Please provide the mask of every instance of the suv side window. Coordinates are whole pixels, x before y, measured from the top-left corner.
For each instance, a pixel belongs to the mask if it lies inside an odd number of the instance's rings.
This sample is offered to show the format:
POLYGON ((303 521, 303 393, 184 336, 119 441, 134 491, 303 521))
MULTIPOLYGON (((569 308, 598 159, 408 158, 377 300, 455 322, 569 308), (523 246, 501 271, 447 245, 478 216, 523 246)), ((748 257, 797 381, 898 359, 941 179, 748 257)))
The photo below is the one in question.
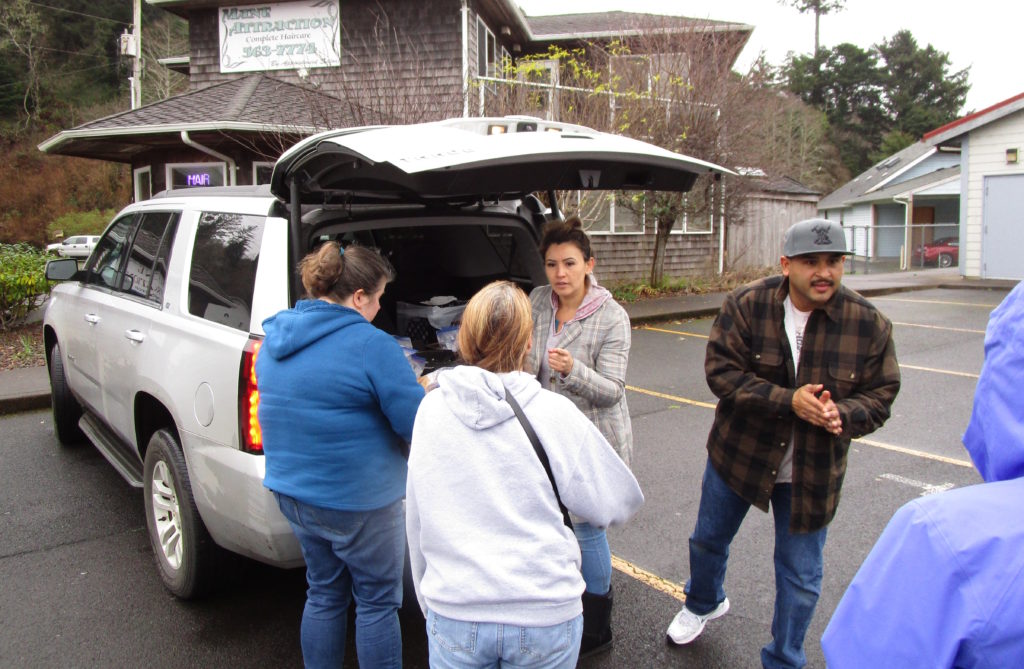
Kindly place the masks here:
POLYGON ((189 279, 189 313, 205 319, 241 330, 249 330, 256 272, 265 222, 264 216, 203 212, 197 228, 189 279))
POLYGON ((115 222, 97 244, 86 268, 87 272, 86 279, 87 283, 113 288, 117 287, 117 280, 136 220, 134 215, 128 215, 115 222))
POLYGON ((121 283, 121 287, 124 292, 158 303, 162 301, 171 244, 178 219, 177 212, 154 212, 143 214, 132 244, 121 283))

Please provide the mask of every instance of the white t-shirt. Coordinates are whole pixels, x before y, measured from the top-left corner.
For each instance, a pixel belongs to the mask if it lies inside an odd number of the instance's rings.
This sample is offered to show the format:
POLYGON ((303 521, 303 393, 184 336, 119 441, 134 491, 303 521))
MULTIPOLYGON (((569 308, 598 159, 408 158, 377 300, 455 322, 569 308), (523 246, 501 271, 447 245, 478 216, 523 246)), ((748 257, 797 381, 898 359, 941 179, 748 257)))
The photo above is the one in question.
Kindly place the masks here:
MULTIPOLYGON (((785 311, 784 322, 786 332, 793 355, 794 375, 798 373, 800 354, 805 329, 812 311, 803 312, 794 306, 788 295, 784 302, 785 311)), ((780 465, 776 481, 778 483, 790 483, 792 479, 792 464, 795 433, 791 435, 790 443, 780 465)))

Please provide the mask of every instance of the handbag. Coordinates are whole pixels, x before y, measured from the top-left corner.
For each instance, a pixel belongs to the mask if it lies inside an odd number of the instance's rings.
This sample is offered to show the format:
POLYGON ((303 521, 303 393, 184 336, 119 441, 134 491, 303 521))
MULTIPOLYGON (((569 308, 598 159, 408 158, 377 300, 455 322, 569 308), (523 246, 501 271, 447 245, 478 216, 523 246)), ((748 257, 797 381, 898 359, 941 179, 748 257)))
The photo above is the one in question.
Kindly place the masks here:
POLYGON ((558 505, 563 517, 563 522, 570 530, 574 529, 567 509, 561 500, 557 486, 551 470, 549 461, 541 443, 519 404, 505 385, 505 399, 510 405, 513 411, 526 433, 548 477, 554 492, 558 505))

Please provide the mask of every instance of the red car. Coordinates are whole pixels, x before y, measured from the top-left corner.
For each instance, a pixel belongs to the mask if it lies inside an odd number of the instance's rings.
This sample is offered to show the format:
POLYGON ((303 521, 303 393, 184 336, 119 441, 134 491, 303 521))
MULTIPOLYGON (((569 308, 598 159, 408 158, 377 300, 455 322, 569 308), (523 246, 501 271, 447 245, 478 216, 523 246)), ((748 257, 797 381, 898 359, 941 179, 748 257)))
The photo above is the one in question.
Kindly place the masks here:
POLYGON ((950 267, 958 264, 958 253, 959 241, 957 237, 944 237, 919 246, 914 251, 914 265, 936 265, 940 267, 950 267))

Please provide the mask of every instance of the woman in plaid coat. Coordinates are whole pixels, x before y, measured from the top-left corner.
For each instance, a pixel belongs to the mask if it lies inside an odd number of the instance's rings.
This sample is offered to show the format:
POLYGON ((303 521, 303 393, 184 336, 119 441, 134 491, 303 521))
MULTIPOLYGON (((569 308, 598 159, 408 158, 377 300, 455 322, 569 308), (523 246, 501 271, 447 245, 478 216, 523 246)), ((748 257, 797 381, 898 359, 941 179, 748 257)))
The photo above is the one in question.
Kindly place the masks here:
MULTIPOLYGON (((529 362, 542 386, 568 398, 593 422, 628 466, 632 456, 632 432, 625 392, 625 378, 631 339, 629 317, 608 290, 598 285, 593 273, 595 262, 588 237, 582 229, 580 218, 573 216, 563 222, 552 223, 545 231, 540 247, 549 284, 535 288, 530 295, 534 320, 533 341, 529 362)), ((575 522, 575 529, 582 556, 582 572, 587 588, 583 596, 584 626, 581 656, 611 647, 610 615, 612 602, 610 549, 604 529, 584 522, 575 522)))

